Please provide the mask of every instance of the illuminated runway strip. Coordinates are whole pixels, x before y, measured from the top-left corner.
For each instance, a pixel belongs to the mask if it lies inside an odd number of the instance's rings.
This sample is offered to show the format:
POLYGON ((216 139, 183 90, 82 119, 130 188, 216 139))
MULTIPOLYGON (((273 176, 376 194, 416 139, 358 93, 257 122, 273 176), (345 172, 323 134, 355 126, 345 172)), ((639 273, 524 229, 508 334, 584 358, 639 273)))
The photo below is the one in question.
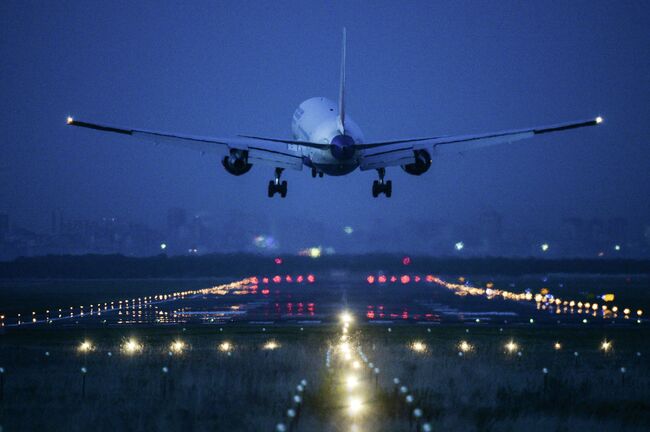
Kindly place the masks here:
MULTIPOLYGON (((535 301, 538 309, 555 309, 555 314, 568 313, 574 313, 574 309, 577 305, 577 314, 581 313, 590 314, 594 317, 599 316, 603 318, 617 318, 619 310, 618 306, 599 305, 598 303, 593 303, 557 298, 548 293, 544 294, 540 293, 534 295, 530 292, 520 293, 515 293, 510 291, 493 288, 490 282, 486 288, 475 287, 470 285, 447 282, 435 276, 428 275, 425 281, 435 283, 448 289, 453 291, 458 295, 484 296, 488 298, 502 297, 503 299, 520 302, 525 301, 535 301)), ((632 310, 627 307, 622 309, 623 315, 625 319, 629 319, 632 314, 632 310)), ((640 321, 644 311, 639 308, 636 312, 638 323, 640 321)))
MULTIPOLYGON (((624 319, 631 319, 634 315, 633 308, 628 307, 620 308, 615 305, 609 306, 605 304, 600 305, 595 302, 584 302, 575 300, 558 298, 547 292, 535 294, 528 292, 518 293, 494 288, 492 282, 488 283, 486 288, 472 286, 465 282, 464 276, 459 278, 462 283, 456 283, 448 282, 434 275, 425 275, 424 280, 428 283, 434 283, 452 291, 459 296, 483 296, 489 299, 496 298, 519 302, 526 302, 535 301, 537 309, 552 310, 557 314, 571 314, 575 313, 589 315, 595 317, 599 316, 604 319, 615 318, 622 312, 624 319)), ((388 276, 381 274, 377 276, 371 274, 366 277, 366 283, 384 285, 389 283, 394 284, 398 282, 404 285, 412 283, 419 283, 424 279, 420 276, 404 274, 400 276, 388 276)), ((635 311, 637 323, 641 323, 643 312, 642 308, 635 311)))
POLYGON ((75 307, 70 307, 70 313, 63 313, 64 307, 57 310, 58 317, 51 317, 50 310, 45 311, 45 319, 38 319, 36 311, 32 312, 31 319, 23 321, 21 314, 18 314, 15 323, 7 323, 4 315, 0 315, 0 327, 14 327, 50 323, 57 321, 88 317, 89 316, 101 316, 102 312, 106 314, 122 310, 135 312, 136 310, 141 311, 143 306, 148 309, 153 305, 161 304, 192 297, 209 294, 215 295, 240 294, 247 288, 253 289, 256 286, 257 278, 253 277, 198 290, 189 290, 171 293, 172 294, 161 294, 130 299, 111 301, 108 307, 109 302, 100 303, 90 305, 86 309, 82 304, 75 313, 75 307))

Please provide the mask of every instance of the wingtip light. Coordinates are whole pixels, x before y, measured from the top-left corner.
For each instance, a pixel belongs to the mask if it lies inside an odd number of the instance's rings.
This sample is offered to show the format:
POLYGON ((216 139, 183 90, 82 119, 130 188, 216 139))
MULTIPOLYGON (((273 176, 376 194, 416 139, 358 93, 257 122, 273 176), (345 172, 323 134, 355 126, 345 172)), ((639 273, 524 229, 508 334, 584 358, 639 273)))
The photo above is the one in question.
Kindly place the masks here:
POLYGON ((596 124, 600 124, 604 121, 603 117, 599 116, 595 119, 596 123, 596 124))
POLYGON ((66 120, 66 123, 69 125, 73 123, 74 121, 73 117, 69 116, 68 116, 66 120))

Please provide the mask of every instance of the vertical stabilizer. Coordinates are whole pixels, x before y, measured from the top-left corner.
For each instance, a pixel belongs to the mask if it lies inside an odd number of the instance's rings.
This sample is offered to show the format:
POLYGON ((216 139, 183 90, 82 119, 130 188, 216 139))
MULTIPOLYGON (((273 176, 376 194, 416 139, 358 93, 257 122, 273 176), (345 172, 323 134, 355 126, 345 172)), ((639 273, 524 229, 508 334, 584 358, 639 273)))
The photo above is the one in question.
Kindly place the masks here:
POLYGON ((346 62, 346 29, 344 26, 342 33, 342 53, 341 62, 340 79, 339 100, 338 111, 339 109, 338 122, 338 127, 341 134, 345 134, 345 84, 346 62))

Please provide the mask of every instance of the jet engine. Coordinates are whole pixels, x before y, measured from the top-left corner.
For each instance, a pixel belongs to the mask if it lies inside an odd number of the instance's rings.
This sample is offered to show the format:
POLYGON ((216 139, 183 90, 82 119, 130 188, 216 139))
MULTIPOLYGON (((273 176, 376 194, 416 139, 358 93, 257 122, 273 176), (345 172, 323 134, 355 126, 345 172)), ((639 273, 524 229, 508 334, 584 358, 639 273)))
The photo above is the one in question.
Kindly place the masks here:
POLYGON ((222 160, 222 164, 227 172, 233 175, 238 176, 242 175, 246 173, 252 168, 252 164, 248 163, 248 153, 246 150, 232 149, 231 148, 229 156, 225 156, 222 160))
POLYGON ((415 162, 407 165, 402 165, 401 167, 405 172, 409 174, 418 176, 423 174, 428 171, 432 163, 431 157, 429 153, 425 150, 414 150, 415 162))

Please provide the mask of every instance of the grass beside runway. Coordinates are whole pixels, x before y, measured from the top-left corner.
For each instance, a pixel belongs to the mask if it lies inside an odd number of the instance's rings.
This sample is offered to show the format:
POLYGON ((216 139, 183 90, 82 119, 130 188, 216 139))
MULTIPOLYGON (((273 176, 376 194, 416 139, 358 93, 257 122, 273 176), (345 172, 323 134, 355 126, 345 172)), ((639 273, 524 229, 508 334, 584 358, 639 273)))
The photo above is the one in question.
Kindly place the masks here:
MULTIPOLYGON (((325 354, 329 346, 338 343, 338 325, 301 326, 297 325, 245 325, 146 327, 91 329, 19 329, 0 336, 0 367, 5 368, 3 398, 0 402, 0 424, 7 430, 180 430, 271 430, 284 419, 297 383, 303 378, 309 381, 297 430, 345 430, 348 419, 336 411, 341 400, 340 387, 325 366, 325 354), (123 353, 120 347, 131 337, 144 347, 141 352, 123 353), (183 352, 169 356, 172 342, 180 339, 185 343, 183 352), (77 351, 81 341, 88 340, 94 348, 86 353, 77 351), (278 343, 277 350, 263 349, 270 339, 278 343), (80 367, 87 367, 85 390, 80 367), (231 344, 228 350, 218 348, 226 341, 231 344)), ((410 430, 401 400, 395 397, 393 378, 398 377, 437 430, 569 430, 586 427, 595 430, 644 430, 650 426, 650 330, 642 327, 594 327, 463 325, 373 325, 361 323, 350 331, 351 340, 358 342, 372 362, 381 368, 377 388, 372 387, 359 420, 373 430, 410 430), (459 342, 466 341, 472 348, 459 357, 459 342), (518 348, 508 353, 505 344, 513 340, 518 348), (612 342, 607 352, 602 349, 603 340, 612 342), (543 367, 549 371, 544 379, 543 367)))

